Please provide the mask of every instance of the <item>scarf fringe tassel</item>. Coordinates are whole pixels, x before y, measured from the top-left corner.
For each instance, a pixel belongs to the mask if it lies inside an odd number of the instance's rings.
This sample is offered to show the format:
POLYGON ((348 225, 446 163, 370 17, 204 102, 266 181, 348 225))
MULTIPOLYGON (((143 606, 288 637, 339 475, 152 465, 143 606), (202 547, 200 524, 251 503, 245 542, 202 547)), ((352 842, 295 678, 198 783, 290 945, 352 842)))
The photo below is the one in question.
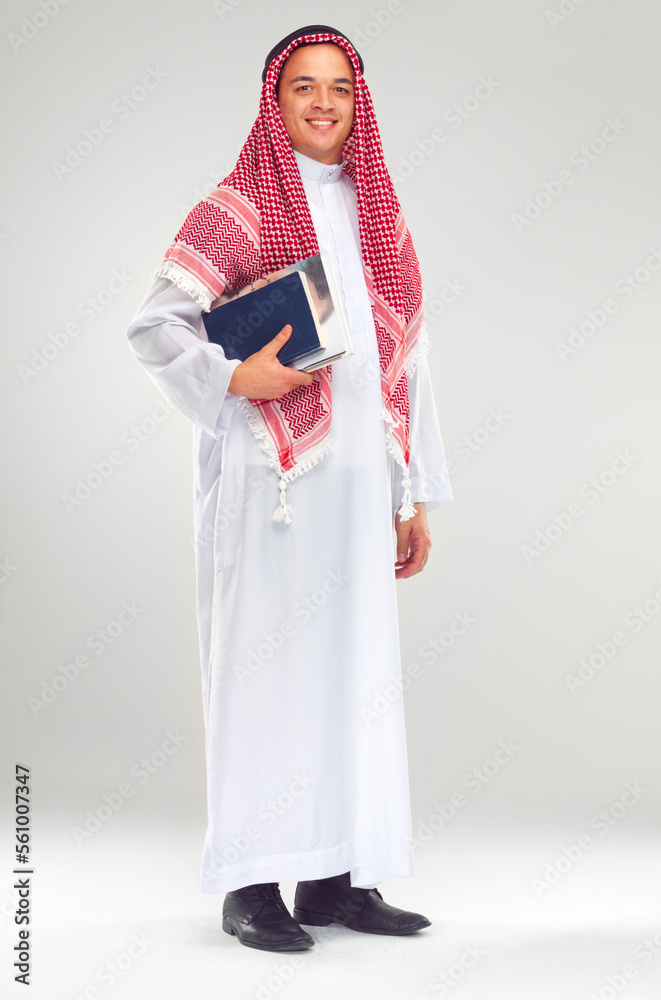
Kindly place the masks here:
POLYGON ((251 432, 260 443, 268 458, 269 464, 279 477, 280 503, 271 516, 274 521, 282 521, 286 524, 291 524, 293 512, 287 500, 287 487, 294 479, 308 471, 318 464, 333 447, 333 442, 330 434, 323 443, 303 456, 290 470, 283 471, 280 466, 275 446, 266 429, 263 419, 248 400, 245 396, 239 403, 248 422, 251 432))
POLYGON ((413 505, 411 498, 411 481, 407 474, 401 480, 404 490, 402 500, 402 504, 399 509, 400 521, 404 522, 410 519, 417 513, 417 509, 413 505))
POLYGON ((154 272, 153 279, 164 278, 170 281, 183 291, 189 294, 201 307, 203 312, 208 312, 212 301, 208 294, 205 294, 197 283, 193 281, 187 273, 183 270, 173 261, 166 261, 154 272))
POLYGON ((428 355, 430 348, 430 342, 427 327, 423 325, 416 343, 406 361, 405 367, 407 378, 411 378, 424 358, 428 355))
POLYGON ((392 429, 394 421, 391 415, 384 406, 381 416, 386 425, 386 446, 389 453, 402 469, 403 473, 401 483, 404 489, 401 504, 398 510, 401 522, 409 520, 417 513, 411 498, 411 481, 409 477, 409 467, 405 460, 400 446, 394 436, 392 429))

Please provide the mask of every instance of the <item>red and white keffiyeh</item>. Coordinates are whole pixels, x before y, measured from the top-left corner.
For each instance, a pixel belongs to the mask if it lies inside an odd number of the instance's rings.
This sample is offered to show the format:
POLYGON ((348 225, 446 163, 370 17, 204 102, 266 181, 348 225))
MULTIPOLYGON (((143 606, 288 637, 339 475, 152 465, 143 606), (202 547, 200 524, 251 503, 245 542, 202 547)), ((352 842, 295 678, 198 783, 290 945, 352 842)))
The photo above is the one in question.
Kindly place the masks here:
MULTIPOLYGON (((298 36, 271 62, 261 92, 259 113, 232 172, 188 214, 156 273, 189 292, 207 312, 213 300, 292 263, 320 252, 293 148, 282 119, 275 90, 281 66, 294 49, 302 43, 331 42, 344 49, 355 72, 355 105, 353 125, 343 147, 343 169, 355 183, 364 273, 376 329, 387 449, 403 469, 404 497, 399 512, 403 521, 413 516, 408 468, 409 456, 409 406, 407 372, 410 376, 427 344, 420 336, 423 326, 422 287, 417 257, 385 162, 371 97, 352 44, 344 37, 326 32, 298 36)), ((292 521, 285 493, 288 483, 320 461, 330 447, 332 365, 316 370, 312 384, 298 387, 276 400, 241 400, 251 428, 265 449, 271 466, 278 474, 282 501, 272 517, 276 520, 292 521)))

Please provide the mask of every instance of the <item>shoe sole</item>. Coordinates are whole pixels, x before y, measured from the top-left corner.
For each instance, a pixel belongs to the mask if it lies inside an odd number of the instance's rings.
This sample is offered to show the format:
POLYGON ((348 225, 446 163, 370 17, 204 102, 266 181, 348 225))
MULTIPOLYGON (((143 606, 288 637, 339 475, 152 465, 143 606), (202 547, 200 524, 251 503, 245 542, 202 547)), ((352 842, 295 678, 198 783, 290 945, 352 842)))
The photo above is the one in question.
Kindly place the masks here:
POLYGON ((235 930, 227 920, 223 917, 222 922, 222 930, 232 936, 236 936, 240 943, 244 946, 258 950, 262 950, 274 952, 284 952, 308 950, 314 945, 314 941, 309 942, 286 942, 280 945, 262 945, 249 941, 243 939, 235 930))
POLYGON ((313 926, 326 926, 333 923, 341 925, 360 932, 396 936, 403 936, 414 933, 419 930, 431 925, 431 921, 422 922, 415 926, 402 930, 381 930, 357 927, 353 927, 345 921, 328 915, 300 909, 295 907, 293 911, 293 917, 298 923, 313 926))

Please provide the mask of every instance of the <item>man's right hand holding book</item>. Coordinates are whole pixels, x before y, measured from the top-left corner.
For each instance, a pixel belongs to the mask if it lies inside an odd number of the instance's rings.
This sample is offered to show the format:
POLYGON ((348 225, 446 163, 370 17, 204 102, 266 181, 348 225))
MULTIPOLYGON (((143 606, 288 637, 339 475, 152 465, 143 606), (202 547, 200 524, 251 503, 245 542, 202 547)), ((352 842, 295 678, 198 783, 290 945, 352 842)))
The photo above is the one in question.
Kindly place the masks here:
POLYGON ((300 385, 309 385, 314 379, 313 375, 281 364, 276 356, 292 334, 292 327, 288 324, 268 343, 259 351, 253 354, 235 368, 229 384, 229 392, 252 399, 273 399, 281 397, 300 385))
MULTIPOLYGON (((250 356, 236 367, 229 384, 229 391, 236 395, 243 396, 250 399, 272 399, 279 398, 298 386, 310 384, 313 380, 313 375, 282 365, 276 356, 292 334, 292 327, 288 324, 267 344, 259 351, 250 356)), ((289 272, 283 268, 265 278, 259 279, 236 292, 223 295, 212 303, 212 309, 233 298, 252 291, 289 272)))

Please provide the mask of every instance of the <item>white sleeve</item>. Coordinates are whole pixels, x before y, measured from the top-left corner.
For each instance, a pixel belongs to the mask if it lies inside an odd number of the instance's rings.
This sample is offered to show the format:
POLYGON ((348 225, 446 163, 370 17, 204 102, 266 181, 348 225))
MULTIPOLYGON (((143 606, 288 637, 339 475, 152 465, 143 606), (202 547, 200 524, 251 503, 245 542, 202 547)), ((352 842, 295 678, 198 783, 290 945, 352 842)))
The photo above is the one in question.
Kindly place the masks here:
POLYGON ((229 392, 228 387, 234 370, 240 362, 226 358, 220 346, 208 342, 204 330, 201 307, 191 296, 165 278, 155 280, 147 293, 127 331, 130 346, 138 361, 163 394, 178 410, 211 436, 218 438, 228 431, 232 414, 241 397, 229 392))
MULTIPOLYGON (((427 357, 423 355, 415 371, 408 381, 410 416, 410 449, 409 476, 411 480, 411 497, 413 502, 424 502, 427 512, 454 500, 438 421, 427 357)), ((403 494, 402 480, 403 471, 399 463, 393 462, 392 503, 394 512, 401 506, 403 494)))

